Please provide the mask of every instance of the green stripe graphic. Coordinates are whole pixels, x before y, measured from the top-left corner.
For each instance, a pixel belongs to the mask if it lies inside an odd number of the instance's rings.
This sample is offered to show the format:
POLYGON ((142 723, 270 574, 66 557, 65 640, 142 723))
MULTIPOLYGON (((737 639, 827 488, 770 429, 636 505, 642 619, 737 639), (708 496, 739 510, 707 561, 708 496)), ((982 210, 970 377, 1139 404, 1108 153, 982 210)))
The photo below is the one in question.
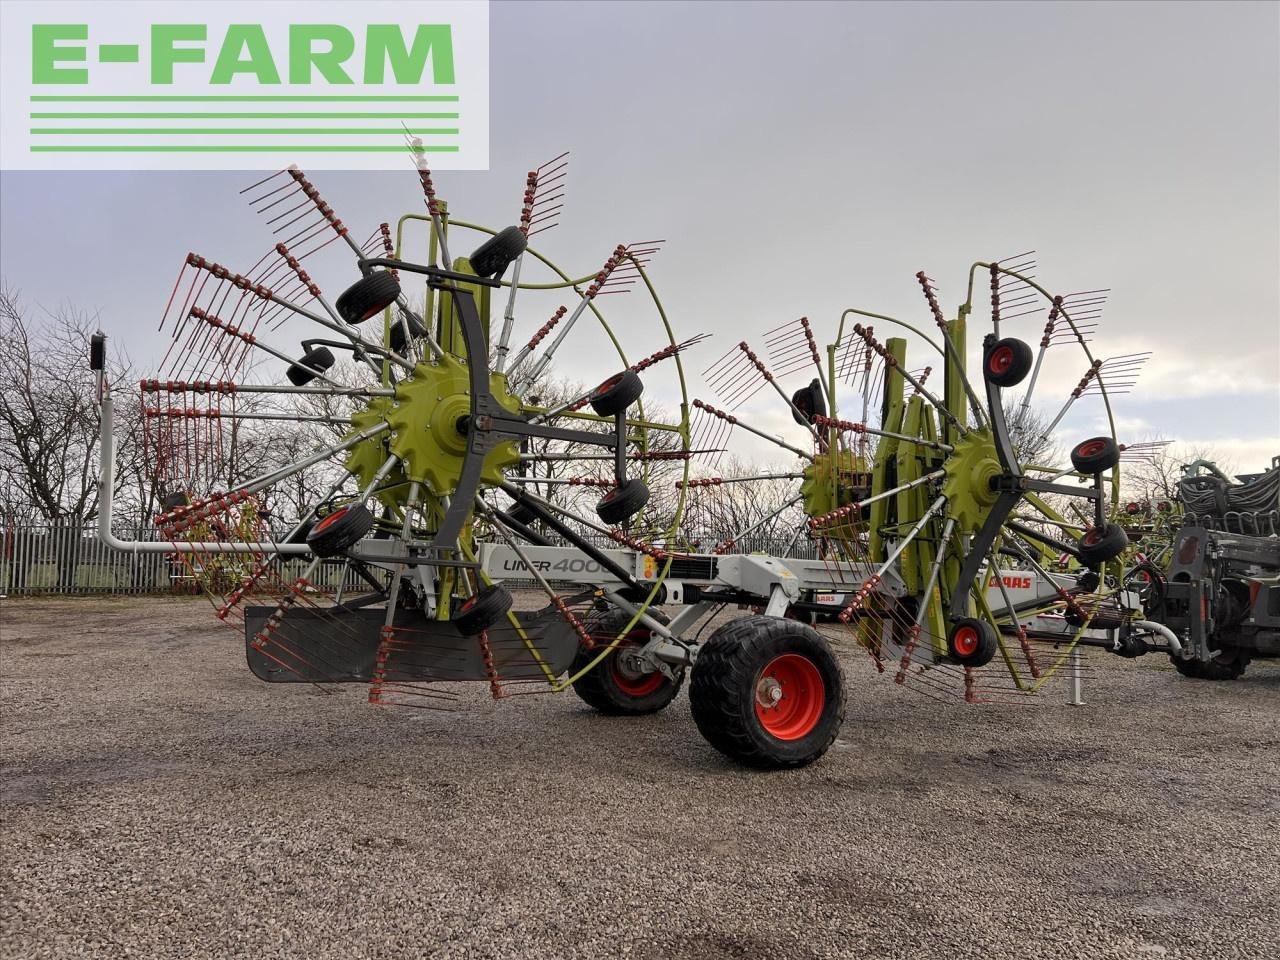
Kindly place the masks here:
POLYGON ((189 113, 143 112, 101 113, 31 112, 30 119, 213 119, 309 119, 313 118, 338 119, 458 119, 458 113, 341 113, 329 112, 281 113, 272 112, 234 113, 189 113))
POLYGON ((457 102, 460 98, 455 95, 351 95, 335 96, 273 95, 194 95, 190 96, 174 95, 34 95, 29 99, 33 102, 457 102))
MULTIPOLYGON (((34 145, 29 148, 31 152, 210 152, 334 152, 338 153, 373 152, 405 152, 407 148, 403 145, 387 146, 363 145, 300 145, 286 144, 269 146, 261 145, 34 145)), ((459 152, 458 146, 423 145, 422 149, 429 152, 459 152)))
POLYGON ((287 129, 271 128, 187 128, 155 127, 151 128, 30 128, 29 133, 39 135, 109 135, 113 134, 136 135, 272 135, 353 135, 357 134, 378 135, 402 135, 406 133, 417 135, 454 135, 459 133, 459 128, 406 129, 402 128, 377 129, 369 128, 293 128, 287 129))

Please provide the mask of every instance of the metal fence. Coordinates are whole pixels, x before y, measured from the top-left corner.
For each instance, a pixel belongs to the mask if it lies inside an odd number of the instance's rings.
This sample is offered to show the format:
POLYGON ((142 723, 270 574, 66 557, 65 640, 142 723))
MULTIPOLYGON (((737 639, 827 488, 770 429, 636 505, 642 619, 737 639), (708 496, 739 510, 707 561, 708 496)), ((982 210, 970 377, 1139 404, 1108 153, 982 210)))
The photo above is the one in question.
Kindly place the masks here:
MULTIPOLYGON (((138 554, 112 549, 97 539, 95 524, 73 521, 45 524, 12 524, 0 526, 0 595, 19 596, 50 594, 179 594, 200 592, 184 562, 166 554, 138 554)), ((344 590, 361 589, 362 579, 339 559, 322 563, 310 580, 318 588, 335 590, 345 578, 344 590)), ((789 547, 789 538, 746 537, 734 546, 735 552, 781 554, 789 547)), ((151 524, 115 531, 121 538, 148 541, 161 539, 151 524)), ((282 560, 282 575, 299 575, 309 561, 298 556, 282 560)), ((813 555, 806 537, 793 546, 790 555, 803 557, 813 555)), ((602 537, 591 538, 603 549, 620 549, 617 544, 602 537)), ((536 586, 535 581, 512 581, 512 586, 536 586)))
MULTIPOLYGON (((170 555, 152 553, 138 554, 112 549, 97 538, 96 525, 73 521, 42 524, 10 524, 0 527, 0 595, 21 596, 52 594, 188 594, 201 592, 185 563, 170 555)), ((320 587, 334 589, 345 575, 348 589, 359 582, 358 576, 339 561, 324 562, 311 581, 320 587)), ((151 541, 162 539, 151 524, 115 530, 121 538, 151 541)), ((283 561, 283 575, 300 575, 307 562, 297 557, 283 561)))

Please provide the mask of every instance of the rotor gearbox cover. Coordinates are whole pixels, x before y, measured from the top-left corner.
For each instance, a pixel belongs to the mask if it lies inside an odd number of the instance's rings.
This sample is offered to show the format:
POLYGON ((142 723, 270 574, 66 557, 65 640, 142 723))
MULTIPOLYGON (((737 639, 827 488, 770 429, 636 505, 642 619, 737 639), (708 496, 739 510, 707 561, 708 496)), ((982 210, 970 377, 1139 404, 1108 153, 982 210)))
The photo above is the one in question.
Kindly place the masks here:
POLYGON ((991 486, 991 481, 1003 473, 989 426, 971 430, 955 443, 953 452, 945 459, 942 492, 947 498, 948 515, 954 518, 960 533, 972 533, 980 529, 998 496, 991 486))
MULTIPOLYGON (((407 479, 425 484, 437 496, 448 495, 456 489, 468 446, 469 428, 467 422, 471 407, 468 367, 452 357, 447 355, 435 363, 419 363, 411 376, 396 384, 394 401, 385 418, 391 428, 390 451, 400 457, 407 479)), ((494 486, 502 481, 505 470, 519 464, 519 449, 515 440, 503 440, 487 453, 481 481, 494 486)), ((513 413, 519 413, 520 402, 507 392, 505 376, 490 374, 490 392, 503 408, 513 413)))
MULTIPOLYGON (((387 439, 384 433, 356 443, 349 452, 345 461, 345 466, 357 480, 362 489, 371 482, 375 474, 388 457, 387 439)), ((351 419, 351 435, 367 429, 384 421, 392 406, 391 398, 377 397, 370 400, 366 407, 353 413, 351 419)), ((384 486, 393 486, 405 480, 401 465, 397 464, 387 476, 384 486)))

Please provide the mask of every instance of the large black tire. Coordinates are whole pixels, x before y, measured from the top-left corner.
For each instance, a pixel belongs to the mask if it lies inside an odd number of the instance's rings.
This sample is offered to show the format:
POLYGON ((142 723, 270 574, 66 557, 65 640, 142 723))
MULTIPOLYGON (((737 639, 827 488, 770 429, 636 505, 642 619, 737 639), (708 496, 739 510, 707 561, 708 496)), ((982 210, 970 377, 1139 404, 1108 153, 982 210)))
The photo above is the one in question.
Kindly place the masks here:
POLYGON ((397 300, 401 291, 398 281, 389 271, 376 271, 362 278, 341 294, 335 302, 335 307, 340 316, 349 324, 358 325, 380 313, 397 300))
POLYGON ((827 416, 827 407, 820 379, 814 378, 809 385, 796 390, 791 397, 793 419, 802 426, 812 424, 817 416, 827 416))
POLYGON ((1081 442, 1070 452, 1070 458, 1075 470, 1081 474, 1090 475, 1101 473, 1116 466, 1120 458, 1119 447, 1111 437, 1096 437, 1081 442))
POLYGON ((362 503, 353 503, 339 508, 317 521, 306 534, 306 543, 317 557, 331 557, 342 553, 361 540, 374 526, 374 517, 362 503))
POLYGON ((642 395, 644 388, 642 380, 635 372, 628 369, 608 379, 595 388, 589 395, 589 402, 595 412, 601 416, 613 416, 626 410, 642 395))
POLYGON ((984 666, 992 660, 998 651, 998 640, 994 628, 985 621, 973 618, 960 618, 953 623, 948 633, 947 642, 949 656, 956 663, 962 666, 973 668, 984 666))
POLYGON ((1228 651, 1207 662, 1196 659, 1184 659, 1171 655, 1170 660, 1179 674, 1187 678, 1214 681, 1227 681, 1237 679, 1243 675, 1251 659, 1248 654, 1238 651, 1228 651))
POLYGON ((717 750, 743 765, 774 769, 802 767, 820 758, 836 739, 844 719, 845 701, 842 671, 828 644, 811 626, 783 618, 751 616, 731 621, 717 629, 702 647, 693 669, 690 691, 692 714, 700 733, 717 750))
MULTIPOLYGON (((683 684, 685 671, 683 666, 673 666, 674 681, 659 671, 637 673, 629 669, 622 656, 627 646, 644 644, 650 639, 651 631, 641 625, 633 629, 614 651, 572 685, 575 692, 586 704, 607 715, 632 716, 652 714, 662 710, 674 700, 683 684)), ((584 625, 590 635, 602 646, 611 643, 630 620, 630 616, 619 610, 613 609, 606 612, 596 612, 587 618, 584 625)), ((599 656, 599 648, 593 650, 581 649, 570 668, 571 674, 576 674, 599 656)), ((664 621, 658 612, 650 610, 649 615, 664 621)))
POLYGON ((509 591, 500 584, 493 584, 482 588, 475 594, 465 600, 454 612, 451 619, 453 623, 464 636, 476 636, 504 618, 512 606, 513 598, 509 591))
POLYGON ((297 386, 302 386, 314 380, 318 373, 324 373, 334 366, 336 359, 331 350, 324 346, 320 346, 306 352, 300 360, 290 365, 286 371, 286 375, 290 382, 297 386))
POLYGON ((506 228, 484 242, 471 254, 469 261, 472 271, 480 277, 500 276, 506 269, 528 246, 528 239, 517 225, 506 228))
POLYGON ((596 511, 601 520, 606 523, 612 525, 624 522, 641 511, 650 499, 650 492, 646 484, 639 478, 630 478, 620 486, 610 489, 597 504, 596 511))
POLYGON ((1108 522, 1103 527, 1090 530, 1079 540, 1077 547, 1081 562, 1087 567, 1096 567, 1122 554, 1129 544, 1126 531, 1119 524, 1108 522))
POLYGON ((1005 338, 995 342, 986 353, 984 359, 984 376, 990 382, 1002 388, 1014 386, 1021 382, 1032 369, 1034 361, 1033 351, 1027 343, 1017 338, 1005 338))

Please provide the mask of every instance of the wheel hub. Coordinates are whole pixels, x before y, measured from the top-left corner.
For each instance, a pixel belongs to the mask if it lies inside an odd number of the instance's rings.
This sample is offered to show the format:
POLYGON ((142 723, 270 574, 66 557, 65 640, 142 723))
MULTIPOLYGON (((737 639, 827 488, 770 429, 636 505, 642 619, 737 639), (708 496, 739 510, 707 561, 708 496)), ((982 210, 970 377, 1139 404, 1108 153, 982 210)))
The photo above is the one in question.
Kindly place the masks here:
POLYGON ((634 650, 623 650, 616 655, 616 665, 618 673, 625 679, 634 681, 648 676, 654 672, 634 650))
POLYGON ((761 678, 756 687, 756 699, 758 704, 766 710, 777 706, 784 696, 782 685, 778 680, 771 676, 766 676, 761 678))
POLYGON ((766 664, 761 671, 755 690, 757 719, 768 734, 780 740, 798 740, 808 735, 819 723, 827 699, 823 680, 815 664, 806 657, 795 653, 783 653, 766 664))

